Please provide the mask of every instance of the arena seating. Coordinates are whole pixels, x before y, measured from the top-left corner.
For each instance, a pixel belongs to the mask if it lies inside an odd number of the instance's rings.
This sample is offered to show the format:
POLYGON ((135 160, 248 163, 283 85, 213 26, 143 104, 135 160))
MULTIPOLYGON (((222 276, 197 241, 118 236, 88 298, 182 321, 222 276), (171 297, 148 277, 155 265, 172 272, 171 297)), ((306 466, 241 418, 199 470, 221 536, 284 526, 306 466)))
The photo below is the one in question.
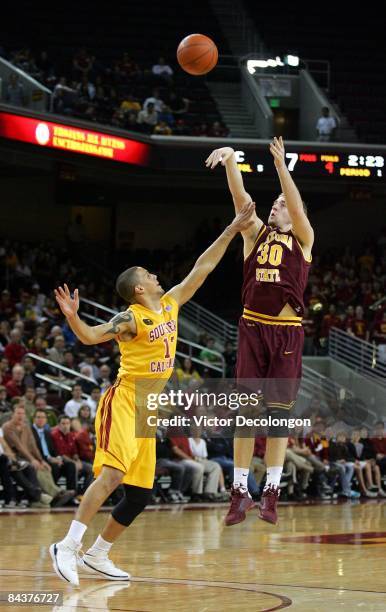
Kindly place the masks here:
MULTIPOLYGON (((181 39, 192 32, 210 33, 224 53, 230 52, 209 6, 203 0, 193 3, 172 0, 165 5, 161 3, 150 3, 139 10, 137 5, 133 11, 128 2, 118 1, 111 9, 104 7, 99 9, 89 0, 80 4, 70 0, 69 4, 56 7, 55 12, 49 13, 38 7, 25 9, 28 14, 24 21, 29 23, 28 30, 7 28, 2 34, 2 44, 10 57, 16 49, 30 48, 35 58, 41 50, 46 50, 54 68, 56 80, 61 76, 66 76, 69 84, 73 78, 72 59, 79 49, 86 48, 88 53, 95 58, 93 77, 102 75, 102 85, 108 89, 117 87, 112 77, 115 65, 126 51, 139 66, 142 71, 150 75, 152 65, 157 63, 160 56, 164 56, 174 71, 172 85, 162 84, 160 96, 167 101, 169 89, 173 89, 178 96, 188 98, 190 102, 188 111, 183 118, 187 128, 180 133, 192 133, 194 126, 204 123, 210 125, 222 119, 205 83, 205 77, 190 77, 177 66, 175 51, 181 39), (183 11, 187 28, 181 32, 180 15, 183 11), (71 43, 68 37, 67 32, 71 32, 71 43)), ((128 92, 141 102, 150 95, 155 83, 148 79, 136 78, 118 87, 118 99, 128 92)), ((111 123, 111 115, 106 120, 111 123)))

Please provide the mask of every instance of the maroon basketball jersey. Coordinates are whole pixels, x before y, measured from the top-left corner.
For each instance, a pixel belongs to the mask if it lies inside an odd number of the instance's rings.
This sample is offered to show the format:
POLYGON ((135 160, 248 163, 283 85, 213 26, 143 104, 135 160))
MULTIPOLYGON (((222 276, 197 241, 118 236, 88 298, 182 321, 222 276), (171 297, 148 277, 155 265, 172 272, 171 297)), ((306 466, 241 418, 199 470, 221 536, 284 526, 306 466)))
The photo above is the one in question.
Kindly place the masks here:
POLYGON ((292 307, 298 317, 302 317, 304 310, 303 296, 306 287, 311 260, 306 260, 300 245, 291 230, 286 232, 282 232, 274 227, 263 225, 251 252, 244 262, 242 296, 244 308, 255 312, 276 317, 287 303, 292 307))

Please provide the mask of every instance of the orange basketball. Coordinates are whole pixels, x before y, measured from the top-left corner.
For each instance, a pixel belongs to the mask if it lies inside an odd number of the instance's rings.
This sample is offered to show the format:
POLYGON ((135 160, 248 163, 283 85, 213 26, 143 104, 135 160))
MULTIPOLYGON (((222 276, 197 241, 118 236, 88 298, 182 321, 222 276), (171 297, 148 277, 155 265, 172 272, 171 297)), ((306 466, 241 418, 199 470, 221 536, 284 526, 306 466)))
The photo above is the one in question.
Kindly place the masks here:
POLYGON ((182 69, 193 75, 202 75, 208 73, 216 66, 218 59, 218 51, 214 42, 207 36, 200 34, 191 34, 183 39, 180 43, 177 49, 177 60, 182 69))

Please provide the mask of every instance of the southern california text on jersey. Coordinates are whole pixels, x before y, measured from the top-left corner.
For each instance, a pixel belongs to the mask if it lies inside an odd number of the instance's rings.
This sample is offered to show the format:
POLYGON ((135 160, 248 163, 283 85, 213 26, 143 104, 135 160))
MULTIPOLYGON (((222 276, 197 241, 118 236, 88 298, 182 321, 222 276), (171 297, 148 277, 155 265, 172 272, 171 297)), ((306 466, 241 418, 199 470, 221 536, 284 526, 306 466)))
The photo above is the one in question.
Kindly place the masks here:
POLYGON ((166 294, 161 299, 162 311, 158 313, 139 304, 130 305, 130 310, 135 318, 137 330, 136 336, 128 341, 122 341, 118 338, 119 348, 121 353, 120 368, 117 377, 126 381, 143 378, 169 378, 173 371, 177 341, 177 328, 178 304, 172 297, 166 294))

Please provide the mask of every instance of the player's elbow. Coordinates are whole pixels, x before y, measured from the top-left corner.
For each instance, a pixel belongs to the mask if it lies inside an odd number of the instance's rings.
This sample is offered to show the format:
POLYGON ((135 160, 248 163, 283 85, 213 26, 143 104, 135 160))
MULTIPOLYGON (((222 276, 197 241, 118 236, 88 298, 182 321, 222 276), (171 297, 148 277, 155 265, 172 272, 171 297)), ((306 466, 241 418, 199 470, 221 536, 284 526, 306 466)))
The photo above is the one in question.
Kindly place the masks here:
POLYGON ((89 336, 85 337, 80 338, 82 344, 87 345, 92 345, 96 343, 95 339, 93 337, 89 336))

